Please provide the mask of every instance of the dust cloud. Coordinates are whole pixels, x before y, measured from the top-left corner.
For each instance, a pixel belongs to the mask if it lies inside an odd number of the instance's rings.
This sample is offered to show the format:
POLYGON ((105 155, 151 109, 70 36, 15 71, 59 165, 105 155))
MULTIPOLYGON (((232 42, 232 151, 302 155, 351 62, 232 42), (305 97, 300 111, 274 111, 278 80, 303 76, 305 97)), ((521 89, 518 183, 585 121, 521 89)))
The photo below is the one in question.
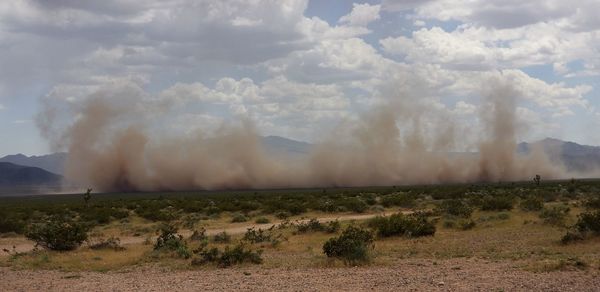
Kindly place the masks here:
POLYGON ((472 146, 478 151, 458 152, 451 150, 465 140, 464 133, 450 115, 432 117, 430 109, 421 104, 406 102, 385 102, 367 111, 354 122, 340 121, 339 127, 324 139, 313 146, 309 154, 300 158, 268 154, 261 141, 261 136, 251 120, 246 118, 224 123, 212 131, 202 131, 202 125, 198 125, 199 131, 180 135, 167 134, 161 127, 151 126, 160 117, 176 111, 173 101, 148 98, 147 94, 134 90, 120 90, 102 89, 65 109, 59 109, 46 102, 37 118, 40 129, 51 145, 67 148, 68 154, 65 175, 70 182, 104 191, 194 190, 388 185, 527 180, 538 174, 547 179, 564 176, 563 166, 550 162, 542 149, 534 149, 527 154, 517 153, 517 124, 515 95, 510 86, 502 82, 495 82, 482 96, 479 112, 479 122, 482 128, 472 146), (62 125, 55 121, 57 115, 72 117, 71 122, 62 125))

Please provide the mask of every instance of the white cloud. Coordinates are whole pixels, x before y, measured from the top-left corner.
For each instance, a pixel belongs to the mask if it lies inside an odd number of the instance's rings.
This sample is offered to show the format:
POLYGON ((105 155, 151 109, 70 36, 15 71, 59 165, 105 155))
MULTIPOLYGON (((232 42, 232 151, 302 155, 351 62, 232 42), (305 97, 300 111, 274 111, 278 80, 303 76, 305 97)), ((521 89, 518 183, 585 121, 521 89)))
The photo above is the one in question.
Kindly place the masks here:
POLYGON ((365 26, 374 21, 380 18, 379 14, 381 7, 380 5, 370 5, 366 3, 362 4, 353 3, 353 8, 350 14, 341 17, 339 20, 340 23, 346 23, 352 26, 365 26))

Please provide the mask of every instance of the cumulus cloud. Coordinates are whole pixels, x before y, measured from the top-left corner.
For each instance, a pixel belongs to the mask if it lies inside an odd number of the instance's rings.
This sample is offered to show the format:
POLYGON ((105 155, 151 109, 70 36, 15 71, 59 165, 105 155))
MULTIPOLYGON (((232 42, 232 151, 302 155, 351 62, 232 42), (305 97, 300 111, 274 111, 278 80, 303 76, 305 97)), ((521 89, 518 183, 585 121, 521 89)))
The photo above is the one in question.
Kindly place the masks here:
MULTIPOLYGON (((307 17, 308 0, 212 1, 208 0, 132 1, 21 0, 0 2, 0 102, 16 96, 39 97, 56 112, 77 106, 88 96, 104 88, 122 87, 153 101, 148 104, 172 107, 177 132, 188 133, 191 125, 205 125, 212 128, 227 120, 251 117, 261 131, 302 139, 314 139, 319 131, 355 118, 375 105, 388 102, 405 105, 417 103, 441 116, 452 115, 466 125, 478 124, 477 109, 481 107, 482 91, 491 80, 502 80, 511 83, 518 107, 516 116, 542 127, 533 127, 536 136, 564 117, 594 106, 594 84, 589 77, 600 75, 600 24, 594 14, 600 7, 597 1, 516 1, 384 0, 379 4, 353 3, 351 11, 307 17), (531 73, 533 67, 547 70, 538 75, 531 73)), ((434 123, 435 117, 423 116, 422 127, 434 123)), ((48 118, 65 118, 48 114, 48 118)))
POLYGON ((365 26, 374 21, 380 18, 379 11, 380 13, 381 6, 379 5, 359 4, 354 3, 351 13, 341 17, 339 20, 340 23, 346 23, 352 26, 365 26))

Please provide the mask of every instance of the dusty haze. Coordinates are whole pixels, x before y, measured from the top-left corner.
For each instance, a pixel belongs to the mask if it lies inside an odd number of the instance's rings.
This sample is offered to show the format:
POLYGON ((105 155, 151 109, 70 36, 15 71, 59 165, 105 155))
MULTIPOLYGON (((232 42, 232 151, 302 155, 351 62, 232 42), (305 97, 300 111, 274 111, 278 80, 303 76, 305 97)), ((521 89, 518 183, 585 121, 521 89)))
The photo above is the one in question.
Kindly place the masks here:
POLYGON ((161 116, 174 112, 175 102, 152 97, 129 86, 102 89, 82 100, 73 102, 66 107, 58 107, 49 102, 43 103, 43 109, 37 119, 40 130, 54 148, 67 148, 69 154, 65 173, 68 180, 77 184, 105 191, 141 190, 145 191, 166 190, 310 187, 389 185, 431 183, 527 180, 538 174, 545 178, 556 178, 566 175, 559 164, 551 164, 541 149, 535 149, 526 155, 516 153, 517 120, 516 115, 516 95, 506 82, 495 80, 481 94, 479 111, 481 130, 472 146, 478 150, 478 154, 450 153, 459 142, 464 142, 464 131, 455 124, 451 115, 444 115, 408 98, 394 97, 375 106, 353 121, 341 121, 336 130, 317 143, 308 157, 302 158, 270 155, 263 149, 258 132, 250 119, 242 117, 224 123, 219 127, 210 131, 203 129, 203 125, 192 125, 199 130, 187 134, 173 135, 154 126, 161 116), (67 122, 57 121, 57 117, 69 117, 67 122))

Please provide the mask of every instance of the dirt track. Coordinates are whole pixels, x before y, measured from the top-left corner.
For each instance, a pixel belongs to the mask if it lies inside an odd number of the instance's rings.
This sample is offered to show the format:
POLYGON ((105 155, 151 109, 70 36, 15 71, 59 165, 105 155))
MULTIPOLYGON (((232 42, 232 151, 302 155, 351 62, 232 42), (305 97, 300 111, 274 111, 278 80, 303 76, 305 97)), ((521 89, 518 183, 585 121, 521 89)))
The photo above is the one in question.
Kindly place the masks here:
POLYGON ((435 262, 428 260, 401 260, 389 267, 325 268, 297 269, 266 269, 258 266, 190 271, 167 271, 154 267, 146 267, 125 271, 101 273, 95 272, 69 273, 54 271, 14 271, 9 268, 0 268, 0 291, 165 291, 169 290, 182 291, 229 291, 233 290, 244 291, 402 291, 410 290, 415 291, 598 291, 600 284, 599 271, 564 271, 545 273, 533 273, 514 268, 515 262, 506 262, 496 263, 463 258, 435 262))

